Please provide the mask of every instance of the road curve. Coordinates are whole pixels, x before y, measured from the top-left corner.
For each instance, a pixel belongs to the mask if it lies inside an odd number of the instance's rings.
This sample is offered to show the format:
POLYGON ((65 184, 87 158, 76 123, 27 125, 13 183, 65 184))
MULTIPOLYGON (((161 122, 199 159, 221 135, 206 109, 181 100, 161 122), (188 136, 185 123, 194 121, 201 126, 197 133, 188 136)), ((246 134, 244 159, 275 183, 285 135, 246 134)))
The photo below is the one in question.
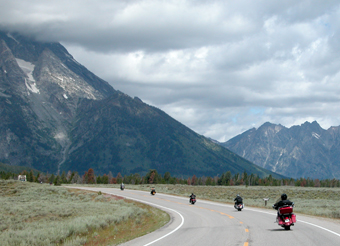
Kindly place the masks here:
POLYGON ((313 245, 317 246, 340 245, 340 221, 331 220, 306 216, 297 214, 297 222, 293 228, 289 231, 284 230, 275 223, 275 219, 276 211, 246 207, 240 212, 234 209, 232 205, 202 200, 197 197, 197 203, 194 205, 189 204, 189 197, 187 198, 158 193, 153 197, 149 192, 125 189, 124 192, 118 189, 110 188, 68 187, 97 191, 104 193, 113 194, 160 208, 170 214, 172 220, 167 225, 154 232, 139 238, 138 238, 121 245, 128 246, 150 245, 154 246, 163 245, 191 245, 200 246, 213 245, 264 246, 269 246, 304 245, 309 246, 313 245))

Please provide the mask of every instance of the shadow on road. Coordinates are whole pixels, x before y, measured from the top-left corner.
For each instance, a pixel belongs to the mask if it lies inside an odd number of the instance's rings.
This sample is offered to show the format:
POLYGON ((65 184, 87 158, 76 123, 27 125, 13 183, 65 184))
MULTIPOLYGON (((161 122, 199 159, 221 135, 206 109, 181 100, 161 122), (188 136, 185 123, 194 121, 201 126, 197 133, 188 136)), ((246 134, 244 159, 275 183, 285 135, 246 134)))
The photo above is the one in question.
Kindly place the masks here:
POLYGON ((279 229, 268 229, 268 231, 275 232, 285 232, 294 231, 292 229, 290 230, 286 230, 282 228, 277 228, 279 229))

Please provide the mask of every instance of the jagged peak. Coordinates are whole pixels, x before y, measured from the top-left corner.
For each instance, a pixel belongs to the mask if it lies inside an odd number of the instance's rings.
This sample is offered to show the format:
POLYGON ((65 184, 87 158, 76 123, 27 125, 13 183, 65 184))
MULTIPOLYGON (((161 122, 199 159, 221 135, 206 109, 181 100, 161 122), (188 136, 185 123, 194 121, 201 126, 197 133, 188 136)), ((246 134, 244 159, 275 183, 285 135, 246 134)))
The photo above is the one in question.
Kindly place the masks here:
POLYGON ((266 122, 258 128, 257 131, 268 131, 266 130, 270 129, 276 133, 277 133, 283 129, 286 128, 280 124, 275 124, 268 122, 266 122))

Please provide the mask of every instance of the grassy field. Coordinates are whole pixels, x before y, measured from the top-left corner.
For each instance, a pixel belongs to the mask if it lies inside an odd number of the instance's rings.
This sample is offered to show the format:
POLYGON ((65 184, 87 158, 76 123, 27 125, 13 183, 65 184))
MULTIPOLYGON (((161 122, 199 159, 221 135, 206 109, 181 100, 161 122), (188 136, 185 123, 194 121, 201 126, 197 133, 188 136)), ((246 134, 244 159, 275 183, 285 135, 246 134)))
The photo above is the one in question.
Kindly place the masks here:
MULTIPOLYGON (((197 200, 201 199, 205 199, 220 202, 234 204, 233 200, 238 193, 243 197, 245 206, 258 207, 272 209, 272 205, 279 199, 281 194, 285 192, 288 196, 288 199, 295 203, 294 212, 331 218, 340 219, 340 188, 319 188, 303 187, 281 186, 276 187, 252 186, 199 186, 177 185, 172 185, 156 184, 151 187, 155 187, 157 192, 178 195, 188 197, 192 192, 197 196, 197 200), (263 198, 269 198, 269 200, 266 207, 263 198)), ((134 189, 150 191, 151 185, 126 185, 126 189, 134 189)))
MULTIPOLYGON (((169 220, 169 216, 164 212, 139 203, 128 201, 118 197, 99 193, 53 186, 46 184, 41 184, 26 182, 0 180, 0 202, 1 206, 0 215, 0 241, 2 246, 14 245, 117 245, 155 230, 166 224, 169 220)), ((151 187, 155 187, 157 192, 189 197, 192 192, 196 194, 198 200, 203 199, 232 204, 235 196, 239 193, 244 199, 245 207, 250 206, 271 209, 271 205, 279 198, 281 193, 286 193, 291 201, 295 203, 295 212, 340 220, 340 188, 332 188, 274 187, 218 186, 198 186, 157 184, 153 185, 126 185, 126 189, 130 189, 150 191, 151 187), (263 198, 264 198, 270 198, 266 207, 263 198)), ((82 185, 96 187, 119 188, 119 185, 82 185)))
POLYGON ((0 202, 1 206, 0 215, 0 241, 2 246, 29 245, 115 245, 132 239, 150 232, 166 224, 170 219, 168 215, 164 212, 139 203, 132 202, 116 197, 94 192, 83 191, 51 186, 47 184, 40 184, 27 182, 0 180, 0 202))

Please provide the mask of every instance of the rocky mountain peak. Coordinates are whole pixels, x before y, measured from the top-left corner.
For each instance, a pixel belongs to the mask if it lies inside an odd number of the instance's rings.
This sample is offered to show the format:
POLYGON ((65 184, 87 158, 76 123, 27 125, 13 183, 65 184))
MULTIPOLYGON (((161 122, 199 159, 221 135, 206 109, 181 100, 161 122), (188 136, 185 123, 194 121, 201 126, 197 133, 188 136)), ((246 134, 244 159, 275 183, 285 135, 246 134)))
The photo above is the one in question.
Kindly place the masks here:
POLYGON ((289 128, 269 123, 265 123, 255 131, 252 131, 250 135, 248 131, 222 144, 224 146, 245 158, 264 168, 285 175, 296 178, 304 177, 317 178, 340 178, 340 164, 338 160, 340 153, 340 127, 332 127, 327 130, 323 129, 316 121, 311 122, 306 122, 299 126, 293 126, 289 128))

